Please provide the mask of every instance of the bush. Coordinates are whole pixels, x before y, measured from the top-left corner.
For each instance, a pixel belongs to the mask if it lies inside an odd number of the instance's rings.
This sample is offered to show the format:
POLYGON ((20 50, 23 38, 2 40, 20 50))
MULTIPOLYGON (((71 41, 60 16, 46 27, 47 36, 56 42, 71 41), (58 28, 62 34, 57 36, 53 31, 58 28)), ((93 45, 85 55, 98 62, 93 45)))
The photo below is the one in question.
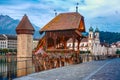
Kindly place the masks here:
POLYGON ((17 50, 18 49, 0 49, 0 55, 6 55, 6 53, 10 52, 14 54, 16 54, 17 50))
POLYGON ((116 54, 120 54, 120 50, 118 48, 116 51, 116 54))
POLYGON ((3 49, 3 53, 8 53, 10 51, 7 49, 3 49))

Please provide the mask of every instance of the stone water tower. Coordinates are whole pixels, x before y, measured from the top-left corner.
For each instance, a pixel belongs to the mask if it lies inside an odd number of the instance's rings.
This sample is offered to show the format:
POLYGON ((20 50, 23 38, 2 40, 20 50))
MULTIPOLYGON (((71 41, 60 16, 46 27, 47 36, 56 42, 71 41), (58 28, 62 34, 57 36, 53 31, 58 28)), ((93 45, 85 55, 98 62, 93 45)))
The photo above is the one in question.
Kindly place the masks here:
POLYGON ((33 35, 35 30, 34 29, 27 16, 28 15, 24 15, 22 19, 18 25, 16 29, 17 37, 17 61, 20 61, 18 62, 17 63, 17 69, 20 69, 18 70, 17 71, 17 76, 22 76, 28 74, 30 74, 32 71, 33 70, 28 67, 32 67, 32 54, 33 40, 33 35))

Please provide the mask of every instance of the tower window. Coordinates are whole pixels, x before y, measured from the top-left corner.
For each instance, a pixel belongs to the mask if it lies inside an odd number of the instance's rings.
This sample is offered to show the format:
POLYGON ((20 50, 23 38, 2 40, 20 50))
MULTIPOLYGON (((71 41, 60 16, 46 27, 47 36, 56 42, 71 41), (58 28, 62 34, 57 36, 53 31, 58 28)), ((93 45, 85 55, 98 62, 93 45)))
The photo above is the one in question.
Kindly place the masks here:
POLYGON ((91 35, 90 33, 90 37, 91 39, 91 35))

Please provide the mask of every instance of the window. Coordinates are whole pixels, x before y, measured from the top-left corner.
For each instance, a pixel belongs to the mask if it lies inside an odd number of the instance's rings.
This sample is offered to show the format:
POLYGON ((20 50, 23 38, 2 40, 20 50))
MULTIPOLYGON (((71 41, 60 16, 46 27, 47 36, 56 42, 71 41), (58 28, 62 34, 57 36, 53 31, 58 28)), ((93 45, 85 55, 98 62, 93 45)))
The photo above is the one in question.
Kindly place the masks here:
POLYGON ((90 37, 91 39, 91 35, 90 33, 90 37))

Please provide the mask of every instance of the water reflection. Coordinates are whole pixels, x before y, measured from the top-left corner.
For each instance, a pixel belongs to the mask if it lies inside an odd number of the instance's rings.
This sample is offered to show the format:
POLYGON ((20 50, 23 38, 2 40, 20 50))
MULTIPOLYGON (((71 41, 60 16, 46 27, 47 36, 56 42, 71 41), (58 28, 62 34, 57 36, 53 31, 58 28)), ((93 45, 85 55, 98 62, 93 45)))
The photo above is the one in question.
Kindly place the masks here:
MULTIPOLYGON (((7 54, 9 55, 5 54, 0 54, 0 80, 11 80, 18 77, 17 76, 18 71, 20 71, 21 69, 21 71, 25 70, 26 72, 26 74, 24 76, 31 73, 29 73, 30 70, 32 74, 33 73, 35 72, 35 68, 33 63, 32 60, 33 60, 31 56, 30 58, 28 57, 18 57, 22 59, 20 60, 17 59, 19 58, 15 56, 17 55, 11 55, 7 54), (17 68, 17 63, 18 63, 23 63, 27 66, 22 68, 17 68), (31 65, 31 66, 28 65, 32 64, 31 65)), ((22 66, 23 64, 20 65, 22 66)))
POLYGON ((4 57, 4 56, 0 57, 0 80, 12 80, 13 78, 16 78, 16 61, 14 60, 14 58, 11 58, 11 60, 10 61, 8 57, 4 57), (13 59, 13 60, 12 60, 13 59))

